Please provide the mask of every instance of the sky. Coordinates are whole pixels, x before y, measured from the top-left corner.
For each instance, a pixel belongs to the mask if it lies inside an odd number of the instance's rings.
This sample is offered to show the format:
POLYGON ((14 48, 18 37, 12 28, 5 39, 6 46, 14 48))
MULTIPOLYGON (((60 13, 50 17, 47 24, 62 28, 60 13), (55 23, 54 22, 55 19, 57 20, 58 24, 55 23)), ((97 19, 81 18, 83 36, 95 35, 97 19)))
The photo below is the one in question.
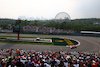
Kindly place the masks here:
POLYGON ((0 0, 0 18, 5 18, 18 19, 18 17, 23 16, 30 17, 39 18, 54 19, 57 14, 61 12, 65 12, 69 14, 71 19, 75 19, 86 18, 100 18, 100 0, 0 0))

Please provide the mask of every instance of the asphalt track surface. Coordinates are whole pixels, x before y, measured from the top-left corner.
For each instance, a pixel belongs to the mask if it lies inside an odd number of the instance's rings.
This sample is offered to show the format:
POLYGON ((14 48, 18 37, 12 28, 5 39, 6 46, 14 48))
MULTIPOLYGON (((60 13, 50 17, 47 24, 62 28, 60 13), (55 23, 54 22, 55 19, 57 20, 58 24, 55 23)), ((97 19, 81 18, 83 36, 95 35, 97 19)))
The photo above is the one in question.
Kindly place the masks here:
MULTIPOLYGON (((3 48, 10 49, 10 48, 17 49, 21 49, 30 50, 45 51, 45 50, 48 51, 63 51, 61 50, 66 51, 70 51, 68 52, 72 51, 85 52, 100 52, 100 37, 93 37, 79 36, 74 36, 60 35, 43 35, 29 34, 20 34, 20 36, 31 37, 49 37, 53 38, 51 37, 64 38, 70 38, 78 40, 80 42, 80 46, 76 47, 78 48, 73 49, 67 48, 69 47, 61 46, 47 45, 39 45, 25 44, 21 44, 7 43, 1 43, 0 41, 0 49, 5 49, 3 48)), ((0 36, 17 36, 17 34, 5 34, 7 33, 3 34, 5 33, 0 33, 0 36)))

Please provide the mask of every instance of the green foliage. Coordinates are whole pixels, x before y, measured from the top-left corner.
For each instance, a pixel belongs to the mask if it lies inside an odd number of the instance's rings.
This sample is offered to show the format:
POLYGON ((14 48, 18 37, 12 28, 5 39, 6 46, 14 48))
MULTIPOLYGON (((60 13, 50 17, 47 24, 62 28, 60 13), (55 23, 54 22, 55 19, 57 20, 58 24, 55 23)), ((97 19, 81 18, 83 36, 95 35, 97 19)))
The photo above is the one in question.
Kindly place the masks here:
POLYGON ((3 23, 11 24, 15 24, 16 20, 12 19, 4 19, 0 18, 0 24, 3 23))
MULTIPOLYGON (((25 20, 21 20, 21 26, 31 25, 36 26, 50 27, 55 27, 57 29, 73 30, 77 32, 80 32, 82 30, 89 30, 96 31, 100 31, 100 22, 100 18, 88 18, 86 19, 78 19, 72 20, 69 22, 56 22, 53 20, 35 20, 31 21, 25 20), (95 22, 99 23, 98 25, 93 23, 97 23, 95 22)), ((0 27, 4 29, 8 29, 11 28, 11 30, 14 25, 16 21, 17 20, 11 19, 0 19, 0 27), (8 25, 9 24, 11 25, 8 25)))
POLYGON ((9 27, 7 23, 1 23, 0 26, 1 28, 6 29, 9 27))
POLYGON ((35 21, 31 24, 34 26, 38 26, 38 21, 37 20, 33 20, 35 21))
POLYGON ((21 26, 25 26, 30 24, 30 21, 26 20, 21 20, 21 26))

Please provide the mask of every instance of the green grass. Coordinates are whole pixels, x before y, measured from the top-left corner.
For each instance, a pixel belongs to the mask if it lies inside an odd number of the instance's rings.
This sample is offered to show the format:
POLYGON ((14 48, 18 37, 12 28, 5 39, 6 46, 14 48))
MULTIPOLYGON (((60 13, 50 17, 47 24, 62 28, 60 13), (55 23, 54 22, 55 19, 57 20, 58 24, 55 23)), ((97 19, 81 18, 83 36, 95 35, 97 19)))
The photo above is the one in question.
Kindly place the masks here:
POLYGON ((26 44, 39 45, 53 45, 53 43, 40 43, 28 42, 24 41, 26 42, 20 41, 13 41, 9 40, 8 42, 8 40, 4 41, 6 40, 0 40, 0 42, 6 43, 10 43, 21 44, 26 44))
MULTIPOLYGON (((18 41, 10 40, 6 40, 6 37, 18 38, 16 37, 18 36, 0 36, 0 42, 9 43, 10 43, 23 44, 30 44, 35 45, 33 44, 38 45, 53 45, 53 43, 38 43, 25 41, 18 41)), ((36 37, 22 37, 22 36, 19 38, 38 38, 36 37)), ((51 38, 47 38, 41 37, 41 39, 53 39, 51 38)))
MULTIPOLYGON (((12 37, 17 38, 17 36, 0 36, 1 37, 12 37)), ((20 38, 38 38, 36 37, 24 37, 20 36, 20 38)), ((44 38, 46 37, 41 37, 39 38, 46 39, 53 39, 51 38, 46 38, 48 37, 44 38)))
MULTIPOLYGON (((6 40, 6 37, 18 38, 16 37, 18 36, 0 36, 0 42, 9 43, 22 44, 26 44, 39 45, 55 45, 52 43, 42 43, 38 42, 38 43, 26 41, 22 41, 14 40, 6 40)), ((26 37, 20 36, 20 38, 38 38, 36 37, 26 37)), ((51 39, 53 38, 40 37, 40 39, 51 39)), ((77 42, 75 40, 75 43, 72 39, 71 42, 73 42, 76 46, 77 42)), ((65 46, 65 45, 64 44, 64 46, 65 46)))

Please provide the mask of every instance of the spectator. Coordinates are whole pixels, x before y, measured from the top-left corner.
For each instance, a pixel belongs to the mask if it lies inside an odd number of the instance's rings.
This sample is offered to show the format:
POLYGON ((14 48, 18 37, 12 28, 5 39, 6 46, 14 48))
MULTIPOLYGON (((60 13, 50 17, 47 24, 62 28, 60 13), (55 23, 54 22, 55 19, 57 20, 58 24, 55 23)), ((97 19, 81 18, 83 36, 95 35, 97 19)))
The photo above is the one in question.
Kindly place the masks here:
POLYGON ((48 51, 49 52, 43 51, 44 52, 29 50, 24 50, 20 49, 22 50, 18 49, 14 50, 15 49, 10 50, 12 49, 1 49, 0 56, 0 66, 3 67, 51 67, 49 66, 54 67, 100 67, 100 60, 99 53, 95 53, 94 55, 94 53, 78 52, 72 52, 62 51, 58 52, 48 51), (12 52, 12 54, 9 53, 12 52))

